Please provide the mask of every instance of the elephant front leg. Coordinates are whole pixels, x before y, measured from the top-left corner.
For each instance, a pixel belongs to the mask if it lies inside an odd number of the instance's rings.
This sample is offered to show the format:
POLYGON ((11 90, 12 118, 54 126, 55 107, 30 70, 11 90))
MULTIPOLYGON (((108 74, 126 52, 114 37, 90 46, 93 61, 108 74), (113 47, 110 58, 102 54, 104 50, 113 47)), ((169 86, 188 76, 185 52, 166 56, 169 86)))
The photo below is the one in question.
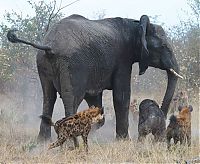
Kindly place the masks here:
POLYGON ((129 121, 128 123, 129 109, 129 101, 127 99, 129 99, 128 93, 126 93, 122 92, 122 93, 117 94, 119 95, 114 95, 114 106, 116 118, 116 137, 117 139, 122 138, 129 138, 128 133, 129 121), (126 100, 125 99, 126 96, 126 100))
POLYGON ((124 138, 129 138, 128 132, 129 122, 128 118, 129 114, 130 95, 130 78, 126 78, 122 76, 117 77, 119 78, 115 81, 114 85, 113 94, 113 100, 115 112, 116 118, 116 137, 117 139, 124 138), (121 78, 118 77, 123 77, 121 78))

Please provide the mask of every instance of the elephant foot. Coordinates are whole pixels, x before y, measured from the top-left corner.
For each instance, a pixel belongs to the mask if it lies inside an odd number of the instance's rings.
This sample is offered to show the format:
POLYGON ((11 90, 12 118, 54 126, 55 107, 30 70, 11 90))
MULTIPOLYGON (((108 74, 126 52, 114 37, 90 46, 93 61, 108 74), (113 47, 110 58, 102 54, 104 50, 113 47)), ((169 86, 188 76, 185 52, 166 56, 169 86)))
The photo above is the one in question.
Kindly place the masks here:
POLYGON ((39 134, 37 138, 37 143, 45 143, 51 141, 51 136, 49 135, 45 135, 39 134))
POLYGON ((119 134, 116 134, 116 140, 118 141, 122 140, 126 141, 130 140, 129 134, 128 133, 126 134, 121 134, 123 135, 119 134))
POLYGON ((45 142, 51 140, 51 126, 47 125, 46 123, 42 121, 41 125, 40 126, 40 130, 38 135, 37 140, 39 143, 45 142))

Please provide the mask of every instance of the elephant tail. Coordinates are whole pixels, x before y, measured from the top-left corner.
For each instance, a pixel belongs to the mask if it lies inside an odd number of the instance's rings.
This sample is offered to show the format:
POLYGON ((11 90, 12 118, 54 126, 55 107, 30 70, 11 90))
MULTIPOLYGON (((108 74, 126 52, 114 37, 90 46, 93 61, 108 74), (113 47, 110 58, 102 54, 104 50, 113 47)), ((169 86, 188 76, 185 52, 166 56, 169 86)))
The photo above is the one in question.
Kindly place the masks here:
POLYGON ((15 43, 23 43, 29 45, 30 45, 35 48, 42 50, 43 50, 48 54, 53 55, 54 53, 52 51, 51 47, 47 46, 37 45, 37 44, 26 41, 23 40, 18 38, 14 32, 18 31, 15 29, 11 29, 13 30, 9 30, 7 34, 7 37, 10 42, 15 43))
POLYGON ((55 125, 52 120, 50 116, 46 116, 43 115, 39 116, 46 124, 53 126, 55 125))

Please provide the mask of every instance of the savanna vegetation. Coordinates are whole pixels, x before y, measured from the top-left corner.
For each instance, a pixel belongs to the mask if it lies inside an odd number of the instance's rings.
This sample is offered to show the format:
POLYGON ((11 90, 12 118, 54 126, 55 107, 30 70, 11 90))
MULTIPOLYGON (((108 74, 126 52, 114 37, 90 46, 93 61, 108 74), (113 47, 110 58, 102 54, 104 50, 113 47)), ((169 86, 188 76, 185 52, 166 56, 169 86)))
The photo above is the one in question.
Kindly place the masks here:
MULTIPOLYGON (((81 144, 81 150, 67 151, 61 151, 57 149, 51 151, 47 151, 47 145, 37 145, 36 142, 39 126, 39 116, 42 110, 42 93, 37 71, 35 60, 36 49, 20 44, 10 44, 5 36, 9 28, 15 28, 20 30, 16 33, 24 39, 34 42, 41 42, 44 36, 53 23, 58 21, 65 16, 62 12, 63 7, 55 1, 48 2, 41 0, 38 4, 33 1, 26 2, 35 10, 35 15, 28 15, 24 18, 20 13, 14 12, 5 12, 4 17, 0 25, 0 98, 1 102, 0 109, 0 163, 20 162, 25 163, 57 163, 59 158, 59 163, 72 163, 81 162, 98 163, 121 162, 133 162, 142 163, 146 162, 155 163, 171 163, 194 159, 199 156, 199 149, 200 145, 199 140, 200 133, 199 110, 200 66, 200 61, 199 57, 200 53, 200 0, 188 0, 188 5, 191 11, 186 20, 181 20, 178 25, 168 28, 164 26, 174 50, 176 57, 180 67, 180 73, 185 79, 179 79, 176 92, 183 90, 188 92, 189 102, 193 106, 194 110, 192 114, 192 144, 191 148, 179 146, 172 151, 167 151, 165 143, 154 144, 149 137, 143 145, 136 142, 137 138, 135 136, 137 129, 132 121, 130 123, 130 136, 132 136, 132 141, 124 141, 118 142, 114 141, 114 121, 112 122, 113 112, 111 92, 104 92, 104 105, 111 121, 107 123, 104 129, 98 131, 90 136, 89 153, 87 156, 82 149, 81 144), (108 136, 106 133, 112 133, 108 136)), ((164 94, 167 79, 165 72, 152 68, 148 69, 144 75, 138 77, 138 65, 134 63, 132 75, 132 97, 141 100, 145 98, 151 98, 157 100, 161 105, 161 99, 164 94)), ((63 116, 64 110, 61 102, 59 99, 56 104, 54 118, 59 118, 63 116)), ((105 11, 98 13, 94 16, 98 19, 106 17, 105 11)), ((85 106, 85 103, 80 108, 85 106)))

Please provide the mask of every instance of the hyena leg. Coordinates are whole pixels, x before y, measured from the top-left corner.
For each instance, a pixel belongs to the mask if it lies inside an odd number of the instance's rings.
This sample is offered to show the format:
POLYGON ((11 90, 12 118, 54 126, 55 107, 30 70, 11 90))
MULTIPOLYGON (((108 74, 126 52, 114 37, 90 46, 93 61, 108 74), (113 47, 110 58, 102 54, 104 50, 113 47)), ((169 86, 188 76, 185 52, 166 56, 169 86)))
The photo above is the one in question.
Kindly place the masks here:
POLYGON ((156 133, 152 135, 154 135, 154 142, 161 142, 162 140, 162 138, 160 133, 156 133))
POLYGON ((181 145, 182 143, 182 139, 181 138, 179 139, 178 137, 174 137, 173 140, 174 138, 174 144, 176 145, 180 139, 180 143, 181 145))
POLYGON ((56 147, 61 146, 62 146, 66 139, 62 138, 61 140, 60 138, 55 142, 50 144, 48 150, 49 150, 56 147))
POLYGON ((182 134, 180 138, 180 144, 184 144, 184 146, 187 142, 187 136, 184 134, 182 134))
POLYGON ((172 137, 171 136, 167 136, 167 147, 169 150, 171 146, 170 142, 172 137))
POLYGON ((88 152, 88 138, 87 140, 88 134, 83 134, 82 137, 84 144, 85 151, 88 152))
POLYGON ((187 142, 188 146, 191 146, 191 135, 187 135, 187 142))

